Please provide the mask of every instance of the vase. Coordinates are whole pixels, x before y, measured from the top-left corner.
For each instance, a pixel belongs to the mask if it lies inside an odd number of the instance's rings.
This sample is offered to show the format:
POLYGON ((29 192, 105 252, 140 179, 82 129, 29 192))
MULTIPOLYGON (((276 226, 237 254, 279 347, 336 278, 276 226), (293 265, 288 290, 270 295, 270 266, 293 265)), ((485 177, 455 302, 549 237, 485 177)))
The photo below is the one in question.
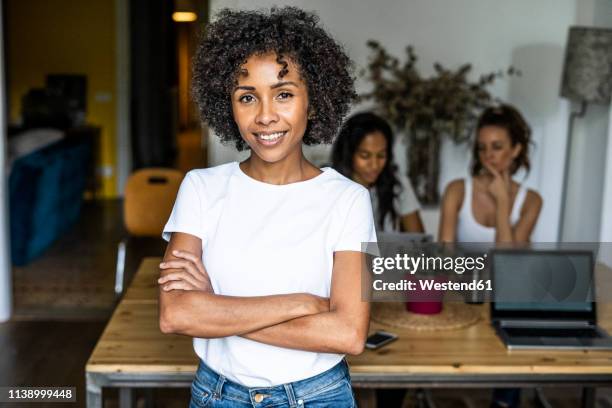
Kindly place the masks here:
MULTIPOLYGON (((418 282, 420 278, 415 277, 411 279, 417 283, 415 288, 407 293, 406 310, 413 313, 430 315, 439 313, 442 311, 443 303, 444 291, 440 290, 431 290, 423 289, 418 282)), ((431 277, 425 279, 430 279, 440 283, 445 280, 440 277, 431 277)))
POLYGON ((408 172, 408 176, 414 189, 415 193, 421 204, 426 205, 434 205, 439 203, 438 183, 439 177, 439 162, 441 141, 439 135, 432 131, 416 131, 410 133, 407 156, 409 161, 408 172))

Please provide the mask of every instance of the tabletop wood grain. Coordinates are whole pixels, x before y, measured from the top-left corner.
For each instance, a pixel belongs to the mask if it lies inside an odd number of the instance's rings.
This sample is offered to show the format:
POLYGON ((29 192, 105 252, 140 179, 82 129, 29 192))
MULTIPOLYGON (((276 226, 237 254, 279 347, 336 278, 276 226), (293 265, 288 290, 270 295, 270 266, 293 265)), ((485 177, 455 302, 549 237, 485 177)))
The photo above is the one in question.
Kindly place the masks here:
MULTIPOLYGON (((465 329, 433 332, 419 332, 407 329, 390 328, 376 323, 371 324, 370 330, 390 330, 399 335, 398 340, 376 351, 367 350, 361 355, 348 358, 352 373, 387 374, 430 374, 434 375, 473 374, 612 374, 612 351, 508 351, 491 328, 488 318, 488 305, 472 305, 484 317, 476 324, 465 329)), ((158 328, 157 283, 159 258, 145 258, 126 293, 114 313, 97 344, 86 366, 86 372, 161 373, 195 372, 198 362, 192 346, 192 339, 184 336, 162 334, 158 328)), ((605 329, 612 333, 612 303, 598 303, 599 324, 605 329)), ((599 266, 597 272, 600 291, 608 289, 612 270, 599 266)))

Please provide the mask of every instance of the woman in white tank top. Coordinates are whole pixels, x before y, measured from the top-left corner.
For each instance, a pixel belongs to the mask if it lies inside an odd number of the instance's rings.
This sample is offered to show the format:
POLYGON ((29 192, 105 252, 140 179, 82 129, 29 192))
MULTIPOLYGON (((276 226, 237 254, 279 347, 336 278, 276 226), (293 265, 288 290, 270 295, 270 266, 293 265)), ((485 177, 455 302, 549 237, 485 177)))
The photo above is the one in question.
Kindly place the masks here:
POLYGON ((528 242, 539 215, 542 204, 542 200, 539 194, 512 180, 512 176, 523 166, 529 172, 530 166, 528 154, 531 130, 521 115, 513 106, 504 105, 487 109, 480 117, 477 127, 477 137, 474 144, 471 178, 454 180, 447 187, 442 200, 439 239, 443 242, 494 242, 499 243, 528 242))
MULTIPOLYGON (((539 194, 512 180, 512 176, 522 167, 529 172, 530 166, 528 154, 531 130, 522 116, 513 106, 502 105, 484 111, 477 124, 477 135, 473 148, 473 158, 471 172, 471 178, 455 180, 448 185, 443 197, 439 237, 442 242, 509 243, 528 242, 541 210, 542 200, 539 194)), ((520 406, 520 390, 511 388, 493 390, 491 407, 506 407, 511 408, 520 406)))

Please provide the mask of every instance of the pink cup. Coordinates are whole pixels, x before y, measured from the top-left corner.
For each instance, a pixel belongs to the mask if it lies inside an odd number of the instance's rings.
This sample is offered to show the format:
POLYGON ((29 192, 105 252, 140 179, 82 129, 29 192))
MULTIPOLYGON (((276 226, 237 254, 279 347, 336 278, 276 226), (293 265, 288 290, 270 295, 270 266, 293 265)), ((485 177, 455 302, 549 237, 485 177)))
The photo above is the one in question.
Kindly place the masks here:
POLYGON ((436 314, 441 312, 442 308, 442 302, 440 301, 438 302, 406 302, 406 307, 407 311, 419 314, 436 314))
MULTIPOLYGON (((413 313, 429 315, 440 313, 442 310, 444 291, 436 290, 430 290, 422 289, 418 287, 416 289, 408 293, 408 300, 406 303, 406 310, 413 313)), ((432 279, 439 282, 443 282, 443 279, 439 277, 433 277, 432 279)), ((416 280, 418 285, 418 277, 416 280)))

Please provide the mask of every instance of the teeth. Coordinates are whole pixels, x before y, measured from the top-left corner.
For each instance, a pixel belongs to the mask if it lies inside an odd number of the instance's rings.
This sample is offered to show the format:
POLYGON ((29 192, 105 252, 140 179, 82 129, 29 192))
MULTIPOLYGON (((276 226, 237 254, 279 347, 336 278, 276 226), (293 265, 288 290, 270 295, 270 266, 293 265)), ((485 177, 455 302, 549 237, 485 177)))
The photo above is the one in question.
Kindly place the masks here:
POLYGON ((258 134, 258 138, 259 137, 264 140, 268 141, 275 140, 281 137, 284 133, 285 132, 278 132, 276 133, 268 134, 266 135, 262 134, 258 134))

